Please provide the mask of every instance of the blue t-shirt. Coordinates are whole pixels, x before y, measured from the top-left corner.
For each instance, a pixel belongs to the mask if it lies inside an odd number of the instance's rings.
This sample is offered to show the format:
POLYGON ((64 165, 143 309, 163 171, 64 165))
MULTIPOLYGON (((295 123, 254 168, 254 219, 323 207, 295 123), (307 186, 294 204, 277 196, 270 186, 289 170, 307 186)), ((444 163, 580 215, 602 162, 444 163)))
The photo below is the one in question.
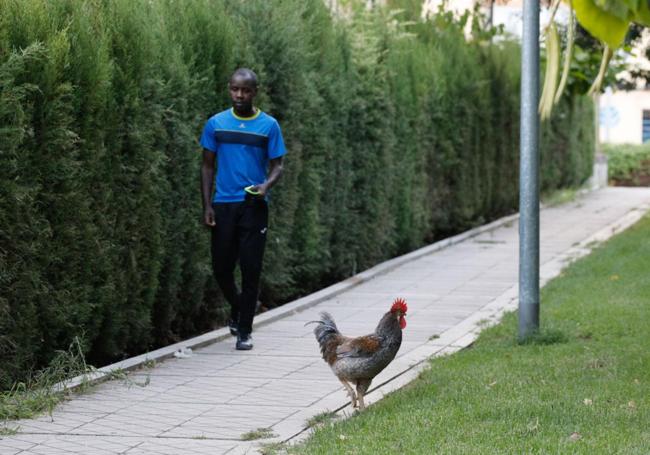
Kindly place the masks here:
POLYGON ((283 156, 286 150, 280 128, 276 120, 258 109, 254 116, 247 118, 237 117, 232 108, 214 115, 206 123, 200 141, 201 146, 208 151, 214 152, 217 156, 216 190, 214 195, 213 202, 239 202, 245 200, 245 187, 261 184, 266 180, 267 171, 269 160, 283 156))

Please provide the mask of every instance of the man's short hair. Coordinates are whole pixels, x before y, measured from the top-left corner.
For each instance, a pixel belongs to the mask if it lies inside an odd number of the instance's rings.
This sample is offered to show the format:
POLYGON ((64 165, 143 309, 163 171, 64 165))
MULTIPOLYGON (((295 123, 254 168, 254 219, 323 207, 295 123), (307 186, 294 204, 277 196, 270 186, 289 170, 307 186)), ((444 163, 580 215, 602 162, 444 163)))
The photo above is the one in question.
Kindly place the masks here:
POLYGON ((230 80, 231 80, 236 76, 240 76, 249 79, 253 82, 253 84, 257 89, 258 83, 258 79, 256 73, 250 69, 246 68, 237 68, 231 76, 230 80))

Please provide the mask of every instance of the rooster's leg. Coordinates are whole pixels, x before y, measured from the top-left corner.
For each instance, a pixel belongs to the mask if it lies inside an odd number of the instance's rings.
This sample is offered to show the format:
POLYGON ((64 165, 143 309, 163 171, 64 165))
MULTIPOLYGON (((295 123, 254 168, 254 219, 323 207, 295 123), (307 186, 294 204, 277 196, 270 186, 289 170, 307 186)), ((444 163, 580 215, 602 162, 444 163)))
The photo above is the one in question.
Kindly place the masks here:
POLYGON ((366 379, 362 380, 358 380, 356 386, 357 395, 359 402, 359 410, 363 410, 365 407, 364 396, 369 387, 371 383, 371 379, 366 379))
POLYGON ((350 384, 346 381, 340 378, 339 379, 342 384, 343 384, 346 389, 351 400, 352 407, 355 408, 357 407, 357 397, 353 389, 350 384))

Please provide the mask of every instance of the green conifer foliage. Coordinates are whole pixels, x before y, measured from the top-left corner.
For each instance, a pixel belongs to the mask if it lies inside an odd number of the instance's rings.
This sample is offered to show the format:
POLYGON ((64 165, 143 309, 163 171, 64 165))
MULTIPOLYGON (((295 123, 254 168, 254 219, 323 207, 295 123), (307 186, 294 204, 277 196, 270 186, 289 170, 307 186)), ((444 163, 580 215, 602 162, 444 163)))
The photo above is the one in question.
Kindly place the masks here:
MULTIPOLYGON (((418 23, 417 2, 396 0, 390 4, 408 8, 402 13, 379 8, 333 18, 322 0, 156 0, 0 0, 0 389, 50 361, 76 337, 82 337, 88 360, 99 365, 201 333, 223 322, 227 310, 211 276, 208 230, 202 227, 198 179, 201 156, 198 137, 207 118, 228 106, 226 83, 236 66, 250 66, 261 78, 259 106, 281 122, 288 150, 285 174, 271 196, 271 214, 261 298, 268 307, 311 292, 386 259, 516 210, 519 142, 519 73, 516 43, 465 37, 464 22, 444 13, 418 23)), ((581 184, 590 174, 593 145, 593 115, 590 100, 576 95, 562 102, 542 130, 542 184, 544 190, 581 184)))

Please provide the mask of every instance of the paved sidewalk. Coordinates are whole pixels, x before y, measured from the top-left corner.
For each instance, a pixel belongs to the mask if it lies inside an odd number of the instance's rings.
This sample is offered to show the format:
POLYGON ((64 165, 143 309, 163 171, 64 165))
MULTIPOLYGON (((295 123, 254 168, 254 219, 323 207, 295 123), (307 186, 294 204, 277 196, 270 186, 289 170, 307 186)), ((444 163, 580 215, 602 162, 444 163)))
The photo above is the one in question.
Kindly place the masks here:
MULTIPOLYGON (((371 403, 416 377, 431 356, 448 354, 471 344, 484 324, 497 321, 503 312, 516 308, 518 271, 518 224, 514 216, 442 244, 448 247, 428 247, 379 268, 345 291, 255 329, 255 350, 248 352, 235 351, 232 337, 195 350, 188 358, 171 359, 128 375, 136 383, 150 382, 145 386, 114 381, 100 384, 89 393, 75 396, 49 416, 7 423, 6 427, 19 429, 16 435, 0 436, 0 454, 84 454, 167 454, 231 454, 254 453, 259 443, 294 440, 307 436, 306 420, 324 411, 349 412, 346 393, 319 355, 318 346, 306 322, 315 319, 320 311, 330 311, 343 334, 358 335, 370 332, 396 296, 406 298, 409 308, 403 344, 395 361, 376 378, 366 402, 371 403), (270 428, 275 438, 243 442, 242 435, 257 428, 270 428)), ((650 207, 650 188, 608 188, 580 196, 576 201, 541 211, 541 274, 543 283, 554 276, 570 261, 588 253, 594 244, 635 223, 650 207)))

